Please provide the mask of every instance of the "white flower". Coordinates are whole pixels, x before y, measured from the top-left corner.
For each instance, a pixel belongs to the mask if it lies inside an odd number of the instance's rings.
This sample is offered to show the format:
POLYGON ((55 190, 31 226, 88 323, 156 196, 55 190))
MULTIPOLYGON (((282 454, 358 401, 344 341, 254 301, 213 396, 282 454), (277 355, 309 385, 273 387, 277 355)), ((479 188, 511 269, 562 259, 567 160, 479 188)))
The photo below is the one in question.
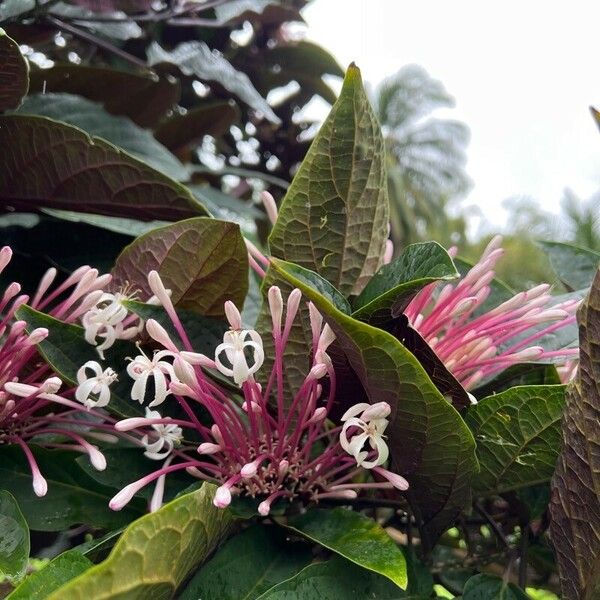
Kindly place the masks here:
POLYGON ((88 343, 96 346, 100 357, 104 359, 104 351, 111 347, 117 339, 129 339, 138 333, 140 326, 137 322, 135 326, 127 327, 123 324, 129 313, 122 302, 130 298, 126 295, 121 293, 112 294, 104 292, 99 297, 94 306, 83 315, 81 321, 85 331, 85 338, 88 343), (105 339, 101 344, 97 345, 96 337, 105 339))
POLYGON ((223 337, 223 343, 217 346, 215 353, 215 362, 217 367, 220 372, 229 377, 233 377, 235 383, 240 386, 252 376, 262 365, 264 361, 264 353, 261 336, 254 330, 228 330, 223 337), (253 364, 250 366, 246 357, 245 350, 250 348, 252 356, 253 364), (226 367, 221 361, 219 356, 224 353, 232 368, 226 367))
POLYGON ((110 367, 103 370, 101 365, 95 361, 88 361, 81 366, 77 373, 78 386, 75 393, 76 399, 88 408, 96 407, 100 408, 106 406, 110 400, 110 391, 109 386, 117 379, 117 375, 110 367), (90 377, 87 373, 88 370, 94 374, 90 377))
MULTIPOLYGON (((148 458, 155 460, 161 460, 167 457, 173 450, 175 446, 180 444, 183 438, 181 427, 174 424, 160 424, 154 423, 151 426, 155 433, 152 438, 151 442, 149 435, 144 435, 141 441, 145 448, 144 455, 148 458)), ((146 408, 146 419, 161 419, 162 417, 158 411, 152 411, 146 408)))
POLYGON ((380 466, 386 462, 389 452, 387 445, 383 439, 383 434, 388 424, 387 418, 391 410, 389 404, 382 402, 374 404, 359 403, 347 410, 341 419, 344 424, 340 436, 340 444, 345 451, 354 456, 358 466, 368 469, 380 466), (377 458, 369 461, 365 460, 370 453, 369 449, 363 450, 364 446, 367 441, 371 449, 377 449, 377 458), (356 428, 360 431, 354 432, 349 441, 348 430, 352 428, 356 428))
POLYGON ((173 353, 167 350, 163 350, 155 353, 151 360, 144 354, 139 355, 134 358, 127 367, 127 371, 131 378, 135 380, 131 392, 131 396, 132 400, 137 400, 140 404, 144 402, 148 380, 149 376, 154 378, 154 397, 149 407, 160 405, 170 393, 168 389, 168 383, 165 375, 169 376, 171 380, 177 380, 172 364, 161 359, 168 357, 174 357, 173 353))

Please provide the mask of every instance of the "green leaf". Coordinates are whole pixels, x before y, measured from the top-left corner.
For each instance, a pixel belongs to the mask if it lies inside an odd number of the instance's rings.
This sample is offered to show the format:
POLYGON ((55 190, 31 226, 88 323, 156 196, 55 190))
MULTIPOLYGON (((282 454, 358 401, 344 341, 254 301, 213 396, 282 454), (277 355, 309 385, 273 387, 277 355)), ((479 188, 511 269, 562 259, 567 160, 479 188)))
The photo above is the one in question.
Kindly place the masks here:
POLYGON ((500 493, 548 481, 552 476, 560 448, 560 424, 565 402, 565 387, 561 385, 541 385, 516 387, 485 398, 467 412, 466 420, 477 442, 477 455, 481 470, 474 482, 474 492, 484 495, 500 493))
POLYGON ((493 575, 483 574, 478 574, 468 580, 463 590, 462 600, 528 600, 528 596, 522 590, 512 583, 508 583, 499 577, 493 575))
POLYGON ((512 387, 530 385, 556 385, 561 383, 559 375, 556 369, 555 365, 543 363, 521 363, 512 366, 506 369, 497 375, 490 381, 483 384, 476 388, 472 393, 478 398, 483 398, 490 395, 504 391, 512 387))
POLYGON ((5 0, 0 3, 0 21, 6 20, 14 17, 34 9, 36 6, 36 0, 5 0))
POLYGON ((339 507, 334 509, 310 509, 306 513, 289 519, 285 526, 316 542, 364 568, 384 576, 404 590, 407 585, 407 565, 403 554, 395 543, 378 523, 362 514, 339 507))
POLYGON ((568 243, 548 241, 540 241, 539 243, 548 255, 552 267, 561 281, 569 291, 574 291, 589 288, 600 265, 600 253, 593 250, 579 247, 568 243))
POLYGON ((568 388, 565 409, 562 422, 562 447, 552 482, 550 509, 551 520, 550 529, 561 581, 562 597, 566 600, 597 598, 600 593, 600 503, 597 498, 600 487, 600 373, 600 328, 600 271, 598 271, 588 296, 578 311, 580 350, 580 361, 575 380, 568 388))
POLYGON ((142 598, 152 600, 170 598, 196 566, 204 561, 227 534, 231 524, 231 517, 227 511, 214 507, 212 503, 216 486, 206 483, 197 491, 183 496, 164 506, 156 512, 140 518, 127 528, 107 559, 87 571, 50 595, 48 600, 87 600, 91 598, 98 600, 117 598, 142 598))
POLYGON ((129 20, 125 19, 115 22, 96 20, 97 13, 82 6, 74 6, 63 2, 53 3, 49 11, 52 14, 69 20, 76 24, 104 37, 112 38, 117 40, 124 41, 134 38, 139 38, 143 35, 143 31, 139 25, 133 20, 129 20), (89 21, 85 18, 92 18, 89 21))
POLYGON ((289 273, 285 262, 273 258, 271 264, 280 276, 301 289, 304 295, 314 303, 332 329, 352 368, 358 376, 371 403, 385 401, 391 405, 390 425, 387 430, 393 468, 406 477, 410 485, 408 496, 417 517, 421 519, 425 547, 440 535, 470 500, 470 482, 477 469, 474 439, 460 416, 435 387, 418 361, 398 340, 388 333, 343 314, 315 290, 289 273))
POLYGON ((6 150, 0 155, 0 197, 19 210, 37 209, 43 207, 82 211, 115 216, 136 217, 146 220, 164 219, 173 220, 205 213, 205 210, 186 188, 100 138, 92 138, 78 128, 43 117, 16 115, 0 116, 0 147, 6 150))
POLYGON ((45 600, 48 595, 75 577, 81 574, 93 565, 91 561, 76 550, 69 550, 60 555, 47 564, 44 568, 31 574, 8 596, 6 600, 45 600))
POLYGON ((185 166, 166 148, 156 140, 149 131, 141 128, 126 117, 109 115, 101 105, 79 96, 62 93, 47 93, 27 96, 17 113, 43 116, 72 125, 81 129, 91 136, 101 138, 122 149, 151 167, 175 180, 182 181, 187 179, 189 174, 185 166))
POLYGON ((179 600, 252 600, 279 583, 293 576, 312 561, 312 554, 309 547, 304 544, 289 542, 276 528, 257 524, 231 538, 208 563, 203 566, 178 596, 179 600))
POLYGON ((78 95, 102 104, 109 113, 128 117, 137 124, 143 127, 151 126, 158 122, 178 101, 180 96, 180 81, 173 78, 165 78, 117 70, 112 68, 94 67, 86 65, 58 64, 49 69, 33 69, 30 74, 30 92, 66 93, 78 95))
POLYGON ((409 596, 386 578, 358 567, 352 563, 340 557, 335 557, 325 562, 315 563, 308 566, 295 576, 275 586, 260 596, 255 600, 347 600, 351 599, 388 600, 406 599, 411 600, 424 600, 429 596, 409 596))
POLYGON ((176 307, 200 313, 205 316, 220 317, 224 315, 224 302, 229 299, 241 308, 248 289, 248 263, 246 247, 238 225, 228 222, 206 218, 197 218, 183 221, 156 229, 136 239, 133 243, 126 247, 118 258, 113 273, 113 285, 119 286, 128 283, 141 291, 143 297, 149 298, 152 294, 147 281, 147 274, 152 270, 158 271, 166 287, 172 291, 171 298, 176 307))
MULTIPOLYGON (((26 328, 28 332, 40 327, 48 329, 49 335, 36 346, 44 359, 61 378, 73 386, 77 385, 77 371, 86 361, 98 361, 98 353, 94 346, 85 341, 83 328, 77 325, 65 323, 23 304, 17 311, 16 316, 27 323, 26 328)), ((130 400, 131 379, 126 372, 126 357, 134 357, 138 349, 131 343, 118 339, 105 355, 104 367, 110 367, 118 374, 118 380, 111 385, 111 396, 109 408, 111 412, 124 417, 144 415, 141 405, 130 400)))
POLYGON ((398 258, 380 268, 353 303, 353 317, 375 325, 389 321, 402 313, 415 295, 425 286, 436 281, 456 279, 459 275, 451 258, 443 247, 436 242, 426 242, 407 246, 398 258))
POLYGON ((154 133, 157 140, 174 152, 183 150, 191 144, 202 139, 203 135, 219 136, 226 132, 233 123, 237 121, 240 115, 240 111, 234 103, 221 100, 216 101, 212 100, 200 104, 190 109, 184 114, 175 114, 159 124, 154 133))
POLYGON ((58 219, 76 223, 83 223, 104 229, 112 232, 135 237, 142 235, 158 227, 164 226, 170 224, 166 221, 141 221, 124 217, 114 217, 71 211, 52 209, 47 208, 40 211, 43 213, 58 219))
POLYGON ((31 529, 42 531, 59 531, 67 529, 72 525, 85 524, 95 527, 111 529, 120 527, 143 513, 145 508, 144 503, 134 501, 125 509, 119 513, 112 511, 108 508, 108 503, 114 494, 114 490, 99 485, 84 473, 75 462, 76 454, 70 451, 49 451, 33 446, 32 450, 41 472, 48 482, 48 491, 45 497, 39 498, 33 494, 31 471, 21 449, 15 446, 2 446, 0 450, 0 482, 16 499, 31 529))
POLYGON ((173 51, 166 51, 156 42, 152 42, 147 49, 148 62, 150 66, 162 63, 176 64, 183 74, 189 76, 194 76, 203 81, 215 81, 221 85, 255 110, 263 114, 265 118, 275 124, 279 124, 280 120, 263 97, 259 94, 246 74, 235 69, 228 60, 219 53, 214 52, 202 41, 191 41, 180 43, 173 51))
POLYGON ((359 69, 352 65, 348 70, 340 96, 312 144, 281 205, 278 220, 271 233, 269 240, 271 255, 317 272, 335 286, 346 296, 359 293, 381 264, 386 242, 389 215, 383 141, 379 127, 364 90, 359 69))
POLYGON ((0 28, 0 112, 7 110, 16 108, 20 104, 22 99, 27 93, 29 85, 28 71, 29 71, 27 62, 20 52, 19 45, 0 28))
POLYGON ((302 18, 298 10, 291 7, 285 6, 274 0, 230 0, 228 3, 216 5, 214 8, 217 23, 222 26, 229 25, 241 24, 245 21, 252 21, 257 20, 262 23, 279 23, 287 21, 302 21, 302 18))
POLYGON ((236 64, 241 63, 246 71, 251 73, 252 78, 259 90, 266 94, 269 90, 287 85, 292 81, 298 82, 300 89, 292 100, 304 105, 316 93, 332 105, 336 100, 336 94, 323 79, 324 76, 344 77, 344 72, 332 54, 317 44, 303 40, 298 42, 279 43, 275 47, 261 49, 256 57, 240 52, 235 56, 236 64))
POLYGON ((5 490, 0 490, 0 573, 6 576, 12 581, 21 579, 25 574, 28 564, 30 548, 29 528, 16 500, 11 493, 5 490))

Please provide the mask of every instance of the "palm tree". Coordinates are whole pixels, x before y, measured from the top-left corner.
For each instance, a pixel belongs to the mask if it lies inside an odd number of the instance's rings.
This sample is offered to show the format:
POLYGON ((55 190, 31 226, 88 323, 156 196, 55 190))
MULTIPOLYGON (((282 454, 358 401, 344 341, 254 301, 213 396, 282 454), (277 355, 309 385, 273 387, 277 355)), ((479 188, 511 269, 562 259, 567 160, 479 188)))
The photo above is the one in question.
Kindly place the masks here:
POLYGON ((564 193, 563 199, 561 203, 562 210, 569 230, 569 240, 577 245, 594 250, 600 251, 600 193, 597 193, 586 201, 581 200, 573 191, 567 188, 564 193))
MULTIPOLYGON (((466 191, 471 186, 464 169, 466 161, 465 148, 469 139, 469 131, 466 125, 458 121, 433 117, 431 113, 436 109, 455 105, 453 99, 446 91, 442 83, 430 77, 421 66, 409 65, 404 67, 395 75, 383 81, 375 92, 374 103, 387 145, 388 181, 391 209, 392 238, 398 247, 423 239, 433 230, 440 231, 464 228, 464 220, 449 227, 445 209, 448 202, 466 191)), ((453 231, 447 231, 450 238, 453 231)))

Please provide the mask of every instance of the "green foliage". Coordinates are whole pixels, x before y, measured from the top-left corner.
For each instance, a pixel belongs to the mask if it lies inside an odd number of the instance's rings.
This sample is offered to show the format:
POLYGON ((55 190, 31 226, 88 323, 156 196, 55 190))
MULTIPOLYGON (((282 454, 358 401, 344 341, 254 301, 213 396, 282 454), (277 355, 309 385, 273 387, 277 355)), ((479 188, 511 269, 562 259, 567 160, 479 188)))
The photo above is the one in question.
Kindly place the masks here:
POLYGON ((474 481, 474 492, 483 495, 497 494, 547 481, 552 477, 560 446, 560 423, 564 407, 565 387, 544 385, 515 387, 483 399, 468 411, 466 420, 477 442, 477 456, 480 466, 480 473, 474 481))
POLYGON ((20 448, 14 445, 0 447, 0 475, 3 487, 15 497, 31 529, 42 531, 62 531, 74 525, 85 523, 98 528, 119 528, 144 513, 144 504, 134 501, 120 513, 112 511, 108 508, 108 503, 115 491, 98 484, 83 471, 74 461, 73 453, 64 451, 50 451, 39 448, 32 448, 36 460, 48 483, 48 493, 40 499, 32 493, 31 470, 20 448))
POLYGON ((300 543, 289 544, 282 532, 273 527, 254 525, 229 540, 193 577, 179 596, 179 600, 196 600, 200 598, 207 600, 252 600, 268 592, 279 583, 295 575, 312 561, 312 553, 307 545, 300 543))
POLYGON ((113 282, 115 286, 131 284, 147 299, 152 295, 146 276, 152 270, 158 271, 166 287, 171 290, 171 299, 178 307, 208 316, 220 317, 224 315, 223 305, 225 300, 231 300, 241 306, 248 290, 248 260, 244 242, 238 226, 232 223, 205 218, 196 218, 155 229, 139 237, 123 251, 117 260, 113 273, 113 282))
POLYGON ((352 65, 348 70, 340 96, 311 146, 282 203, 277 221, 269 238, 271 254, 317 272, 339 289, 346 296, 359 293, 380 265, 384 251, 389 210, 385 182, 385 169, 382 138, 376 120, 363 89, 360 71, 352 65))
POLYGON ((578 247, 571 244, 557 242, 541 241, 542 247, 548 255, 552 266, 563 285, 570 291, 574 291, 589 288, 597 271, 600 266, 600 252, 578 247))
POLYGON ((308 566, 293 577, 272 588, 257 598, 257 600, 344 600, 350 598, 369 598, 375 600, 395 600, 401 598, 411 598, 415 600, 424 600, 428 596, 407 596, 399 588, 383 577, 358 568, 351 563, 339 557, 336 557, 324 562, 314 563, 308 566))
POLYGON ((0 574, 8 577, 12 580, 20 580, 24 575, 28 564, 30 548, 29 528, 16 500, 7 490, 0 490, 0 574))
POLYGON ((73 600, 92 598, 100 600, 118 597, 129 598, 145 598, 149 600, 171 597, 180 585, 197 565, 207 558, 227 533, 231 524, 231 518, 228 512, 215 508, 212 504, 215 487, 205 483, 200 490, 180 497, 156 512, 145 516, 132 523, 125 531, 108 558, 69 582, 48 596, 48 600, 60 600, 68 597, 73 600))
POLYGON ((94 565, 91 561, 76 550, 70 550, 58 556, 39 571, 34 572, 25 580, 8 596, 8 600, 44 600, 53 592, 77 576, 83 573, 94 565))
POLYGON ((375 324, 388 321, 401 314, 414 296, 425 286, 433 282, 451 280, 458 277, 458 273, 452 259, 442 247, 435 242, 409 245, 399 257, 379 269, 353 303, 353 317, 375 324))
POLYGON ((385 576, 402 589, 407 589, 407 568, 405 558, 394 542, 376 522, 358 513, 341 508, 326 510, 312 509, 289 520, 287 526, 362 567, 385 576))
POLYGON ((514 584, 505 582, 501 578, 491 575, 481 574, 473 577, 466 583, 462 597, 463 600, 527 600, 528 596, 514 584))
POLYGON ((402 344, 388 333, 345 315, 314 289, 307 280, 297 278, 295 270, 289 270, 286 262, 273 259, 272 263, 279 276, 300 289, 317 307, 336 335, 338 341, 371 402, 386 401, 392 408, 388 430, 390 451, 394 467, 410 481, 409 498, 421 524, 424 544, 432 544, 470 500, 470 482, 477 469, 477 462, 474 453, 475 444, 472 436, 462 419, 435 387, 418 361, 402 344))

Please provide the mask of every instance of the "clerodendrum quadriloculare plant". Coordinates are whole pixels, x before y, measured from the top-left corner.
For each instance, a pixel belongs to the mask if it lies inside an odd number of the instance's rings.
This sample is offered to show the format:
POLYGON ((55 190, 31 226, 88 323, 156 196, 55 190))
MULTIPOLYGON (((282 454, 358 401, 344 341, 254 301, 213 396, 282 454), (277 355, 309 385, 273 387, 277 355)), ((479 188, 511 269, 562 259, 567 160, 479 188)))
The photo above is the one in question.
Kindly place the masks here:
POLYGON ((361 489, 408 489, 408 481, 383 467, 389 456, 384 437, 390 406, 383 402, 371 405, 360 402, 348 410, 337 427, 328 421, 336 391, 336 377, 327 350, 335 338, 314 307, 309 303, 312 338, 312 368, 294 397, 287 396, 283 365, 288 338, 302 300, 300 290, 292 290, 285 304, 280 291, 275 285, 267 291, 275 353, 272 371, 263 387, 254 377, 263 364, 264 353, 261 335, 253 329, 244 329, 239 311, 230 301, 224 307, 231 328, 224 334, 223 343, 216 347, 214 359, 195 352, 158 274, 152 271, 148 277, 150 287, 167 312, 185 347, 179 349, 162 325, 151 319, 146 324, 147 333, 164 348, 151 359, 142 354, 134 358, 127 370, 133 379, 132 399, 144 402, 147 396, 149 379, 153 380, 154 389, 149 407, 161 404, 172 394, 188 418, 174 419, 147 408, 146 417, 124 419, 115 425, 118 431, 136 431, 141 434, 146 457, 165 461, 160 469, 128 485, 113 498, 109 506, 121 510, 142 487, 157 481, 151 507, 156 509, 161 504, 165 475, 183 469, 198 478, 219 483, 214 502, 220 508, 228 507, 234 494, 260 499, 259 513, 267 516, 275 500, 314 502, 327 498, 354 499, 361 489), (206 376, 202 369, 215 369, 234 380, 241 392, 233 393, 206 376), (206 425, 198 417, 199 406, 208 413, 212 424, 206 425), (354 480, 361 473, 372 473, 377 480, 361 477, 360 484, 354 480), (199 437, 200 444, 183 441, 199 437))
MULTIPOLYGON (((0 322, 0 445, 19 445, 27 459, 32 475, 34 493, 39 496, 45 496, 48 486, 28 445, 32 443, 50 448, 62 448, 87 453, 93 466, 100 471, 106 468, 105 457, 90 440, 116 441, 110 417, 92 407, 106 405, 108 398, 102 395, 90 402, 80 402, 81 395, 72 387, 59 392, 63 384, 39 353, 37 345, 47 337, 49 332, 44 327, 26 331, 27 323, 18 318, 18 310, 24 303, 68 323, 77 322, 82 316, 91 314, 105 303, 106 296, 102 290, 110 280, 110 275, 99 275, 97 270, 85 265, 77 270, 61 284, 52 287, 57 275, 56 268, 46 272, 32 298, 20 293, 22 288, 16 281, 7 286, 0 300, 0 312, 3 316, 0 322)), ((12 257, 12 250, 6 246, 0 249, 0 273, 5 269, 12 257)), ((110 368, 96 374, 109 384, 116 377, 110 368)), ((118 333, 122 337, 137 332, 137 325, 128 329, 121 326, 118 333)), ((129 319, 130 323, 137 321, 135 317, 129 319)))

